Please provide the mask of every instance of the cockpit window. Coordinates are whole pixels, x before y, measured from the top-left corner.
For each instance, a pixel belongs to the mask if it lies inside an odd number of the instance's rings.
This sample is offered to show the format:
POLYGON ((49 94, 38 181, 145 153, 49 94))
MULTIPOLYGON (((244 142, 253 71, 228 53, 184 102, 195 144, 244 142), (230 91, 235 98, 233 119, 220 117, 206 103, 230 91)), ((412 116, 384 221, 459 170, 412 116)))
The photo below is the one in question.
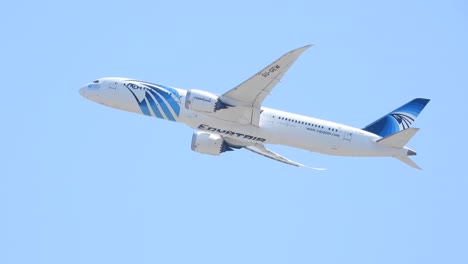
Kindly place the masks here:
POLYGON ((94 83, 99 83, 99 80, 95 80, 95 81, 92 82, 94 83))

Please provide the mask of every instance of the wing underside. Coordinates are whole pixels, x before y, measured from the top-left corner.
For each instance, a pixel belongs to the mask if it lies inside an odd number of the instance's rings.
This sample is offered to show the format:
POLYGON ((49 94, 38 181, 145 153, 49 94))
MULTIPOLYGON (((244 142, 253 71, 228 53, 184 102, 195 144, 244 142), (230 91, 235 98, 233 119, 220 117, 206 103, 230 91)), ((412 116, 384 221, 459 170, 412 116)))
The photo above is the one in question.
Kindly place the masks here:
POLYGON ((316 170, 326 170, 323 168, 313 168, 291 160, 284 157, 268 149, 262 144, 257 144, 253 146, 248 146, 244 148, 258 154, 259 154, 263 156, 280 162, 299 167, 303 167, 316 170))
POLYGON ((296 162, 295 162, 280 155, 272 151, 267 149, 263 144, 256 144, 258 145, 251 146, 247 146, 244 148, 253 152, 263 156, 280 162, 299 167, 304 167, 306 166, 300 163, 296 162))
POLYGON ((240 148, 244 148, 255 153, 263 156, 280 162, 298 167, 303 167, 318 170, 324 170, 326 169, 320 168, 313 168, 300 163, 296 162, 285 157, 268 149, 263 145, 265 144, 257 143, 252 145, 251 143, 235 140, 227 138, 223 138, 229 146, 234 146, 235 149, 240 148))

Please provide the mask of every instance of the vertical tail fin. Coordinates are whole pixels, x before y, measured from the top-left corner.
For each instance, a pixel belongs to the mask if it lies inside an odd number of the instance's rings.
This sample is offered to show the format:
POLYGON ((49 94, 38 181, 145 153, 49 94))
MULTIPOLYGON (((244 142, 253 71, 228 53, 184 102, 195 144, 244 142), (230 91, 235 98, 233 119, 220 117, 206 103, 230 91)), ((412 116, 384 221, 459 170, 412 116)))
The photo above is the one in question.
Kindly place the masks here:
POLYGON ((386 115, 362 129, 375 134, 376 134, 382 137, 385 137, 406 129, 409 128, 419 114, 430 100, 422 98, 416 98, 386 115))

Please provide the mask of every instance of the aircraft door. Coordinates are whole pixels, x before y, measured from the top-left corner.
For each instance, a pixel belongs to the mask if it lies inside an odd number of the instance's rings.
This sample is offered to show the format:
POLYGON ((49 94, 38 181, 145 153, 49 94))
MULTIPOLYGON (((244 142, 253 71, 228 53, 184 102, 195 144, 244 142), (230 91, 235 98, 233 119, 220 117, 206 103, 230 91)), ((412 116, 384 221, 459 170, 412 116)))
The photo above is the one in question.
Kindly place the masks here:
POLYGON ((116 90, 117 88, 117 82, 113 81, 110 81, 109 84, 109 88, 112 90, 116 90))
POLYGON ((343 140, 350 141, 352 140, 352 133, 347 131, 343 131, 343 140))

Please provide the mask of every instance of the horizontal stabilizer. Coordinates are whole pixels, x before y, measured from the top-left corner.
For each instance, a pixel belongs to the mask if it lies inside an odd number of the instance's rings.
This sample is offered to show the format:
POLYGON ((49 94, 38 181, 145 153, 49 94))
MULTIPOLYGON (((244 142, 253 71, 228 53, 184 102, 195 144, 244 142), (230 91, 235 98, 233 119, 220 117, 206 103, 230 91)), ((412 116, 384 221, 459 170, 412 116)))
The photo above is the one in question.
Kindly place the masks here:
POLYGON ((410 166, 417 169, 422 170, 422 168, 420 167, 413 161, 408 157, 406 156, 398 156, 394 157, 396 158, 410 166))
POLYGON ((386 137, 377 140, 377 144, 382 145, 387 147, 402 148, 406 145, 409 140, 419 131, 419 128, 409 128, 401 131, 386 137))
POLYGON ((419 131, 419 128, 409 128, 401 131, 387 137, 379 139, 376 143, 383 146, 395 148, 403 148, 407 149, 407 156, 394 156, 396 158, 410 166, 417 169, 421 169, 415 162, 411 160, 408 156, 413 155, 417 153, 410 149, 405 148, 405 146, 410 139, 419 131))

